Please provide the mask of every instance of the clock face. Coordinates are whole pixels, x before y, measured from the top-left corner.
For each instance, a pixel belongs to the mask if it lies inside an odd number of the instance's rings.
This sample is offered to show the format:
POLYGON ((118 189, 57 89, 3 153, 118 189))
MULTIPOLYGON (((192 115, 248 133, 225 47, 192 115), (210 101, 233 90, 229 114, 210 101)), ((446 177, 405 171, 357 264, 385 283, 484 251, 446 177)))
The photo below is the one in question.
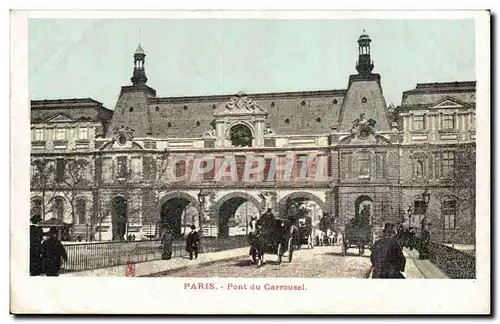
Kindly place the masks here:
POLYGON ((360 131, 359 136, 361 139, 365 139, 369 136, 369 132, 366 130, 364 129, 360 131))

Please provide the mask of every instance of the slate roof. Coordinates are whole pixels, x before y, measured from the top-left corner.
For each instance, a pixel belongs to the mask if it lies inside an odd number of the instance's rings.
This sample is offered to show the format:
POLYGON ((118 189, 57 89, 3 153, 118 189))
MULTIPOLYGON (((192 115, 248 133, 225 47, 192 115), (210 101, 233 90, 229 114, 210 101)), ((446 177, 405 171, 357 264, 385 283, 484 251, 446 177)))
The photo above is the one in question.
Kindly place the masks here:
POLYGON ((403 92, 401 107, 405 109, 412 107, 428 107, 448 97, 454 98, 462 102, 475 105, 476 97, 476 81, 466 81, 460 82, 456 82, 430 83, 417 83, 416 88, 403 92))
POLYGON ((112 117, 113 111, 104 107, 102 103, 90 98, 78 98, 74 99, 41 100, 31 100, 31 123, 43 122, 58 115, 63 115, 75 121, 81 121, 85 120, 90 121, 109 121, 112 117))
MULTIPOLYGON (((187 138, 202 137, 204 133, 211 129, 210 123, 214 119, 213 114, 219 106, 228 102, 235 94, 228 95, 206 96, 176 97, 157 98, 151 97, 147 98, 148 108, 144 107, 145 93, 138 91, 123 94, 122 101, 118 103, 110 130, 122 123, 134 129, 134 137, 140 137, 147 136, 173 138, 187 138), (128 108, 134 106, 133 111, 128 108)), ((285 92, 277 93, 261 93, 247 94, 248 98, 253 100, 269 113, 268 120, 273 131, 277 134, 284 135, 293 134, 297 135, 306 134, 327 134, 331 132, 330 127, 337 122, 339 112, 346 90, 327 90, 325 91, 285 92)))

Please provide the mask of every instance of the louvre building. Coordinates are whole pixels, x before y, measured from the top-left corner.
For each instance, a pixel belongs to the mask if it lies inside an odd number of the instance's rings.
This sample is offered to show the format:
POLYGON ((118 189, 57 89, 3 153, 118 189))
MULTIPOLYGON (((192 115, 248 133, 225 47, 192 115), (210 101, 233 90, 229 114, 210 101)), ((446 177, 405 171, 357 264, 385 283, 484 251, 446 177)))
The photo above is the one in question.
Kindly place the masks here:
POLYGON ((373 73, 374 63, 370 54, 371 38, 364 32, 358 39, 359 54, 353 74, 346 77, 346 88, 324 91, 265 93, 246 93, 206 96, 159 97, 146 76, 146 54, 140 45, 133 55, 134 62, 131 84, 122 86, 113 111, 92 98, 31 101, 31 213, 41 214, 45 223, 62 224, 66 230, 66 239, 101 240, 120 240, 132 235, 139 239, 158 237, 161 228, 166 226, 182 235, 192 223, 203 230, 203 236, 221 236, 245 235, 250 217, 259 215, 270 207, 277 217, 283 216, 290 201, 302 201, 311 211, 315 227, 323 214, 332 215, 340 229, 364 208, 370 208, 370 221, 377 228, 389 221, 417 228, 426 223, 437 240, 469 243, 474 238, 475 224, 475 100, 476 82, 417 83, 414 88, 403 92, 399 106, 388 105, 384 99, 380 74, 373 73))

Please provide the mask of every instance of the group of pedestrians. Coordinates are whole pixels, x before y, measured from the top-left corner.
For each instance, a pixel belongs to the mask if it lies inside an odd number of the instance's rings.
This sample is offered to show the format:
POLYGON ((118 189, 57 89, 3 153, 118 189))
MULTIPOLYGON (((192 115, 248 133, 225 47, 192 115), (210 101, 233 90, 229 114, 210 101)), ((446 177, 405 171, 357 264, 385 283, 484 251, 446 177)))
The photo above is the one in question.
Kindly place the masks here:
POLYGON ((58 237, 58 232, 56 228, 51 228, 48 233, 44 234, 42 229, 39 225, 41 218, 38 214, 31 218, 30 231, 30 276, 38 276, 42 275, 51 276, 58 276, 62 264, 62 260, 67 261, 68 257, 65 249, 58 237))
MULTIPOLYGON (((190 260, 197 259, 199 251, 200 243, 200 236, 194 225, 191 225, 191 231, 186 238, 186 246, 185 250, 188 252, 190 260)), ((176 239, 170 228, 165 228, 162 234, 161 240, 162 244, 162 260, 168 260, 172 258, 172 251, 173 241, 176 239)))

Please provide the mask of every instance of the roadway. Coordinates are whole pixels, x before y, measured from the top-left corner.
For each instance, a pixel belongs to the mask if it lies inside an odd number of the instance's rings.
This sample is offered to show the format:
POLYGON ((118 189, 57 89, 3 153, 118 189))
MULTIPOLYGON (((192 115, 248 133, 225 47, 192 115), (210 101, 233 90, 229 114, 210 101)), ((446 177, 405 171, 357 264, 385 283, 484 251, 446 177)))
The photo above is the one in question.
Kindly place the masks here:
POLYGON ((266 255, 264 265, 260 267, 251 263, 249 256, 240 257, 229 260, 221 261, 198 267, 192 267, 177 271, 173 271, 164 275, 171 277, 220 277, 224 278, 229 277, 269 277, 273 278, 290 277, 317 278, 368 278, 371 265, 369 257, 370 251, 367 250, 364 255, 359 256, 356 249, 349 250, 347 256, 342 256, 340 246, 330 247, 315 247, 311 249, 306 248, 293 252, 293 258, 291 263, 288 262, 287 253, 283 258, 282 264, 278 264, 276 255, 266 255))

